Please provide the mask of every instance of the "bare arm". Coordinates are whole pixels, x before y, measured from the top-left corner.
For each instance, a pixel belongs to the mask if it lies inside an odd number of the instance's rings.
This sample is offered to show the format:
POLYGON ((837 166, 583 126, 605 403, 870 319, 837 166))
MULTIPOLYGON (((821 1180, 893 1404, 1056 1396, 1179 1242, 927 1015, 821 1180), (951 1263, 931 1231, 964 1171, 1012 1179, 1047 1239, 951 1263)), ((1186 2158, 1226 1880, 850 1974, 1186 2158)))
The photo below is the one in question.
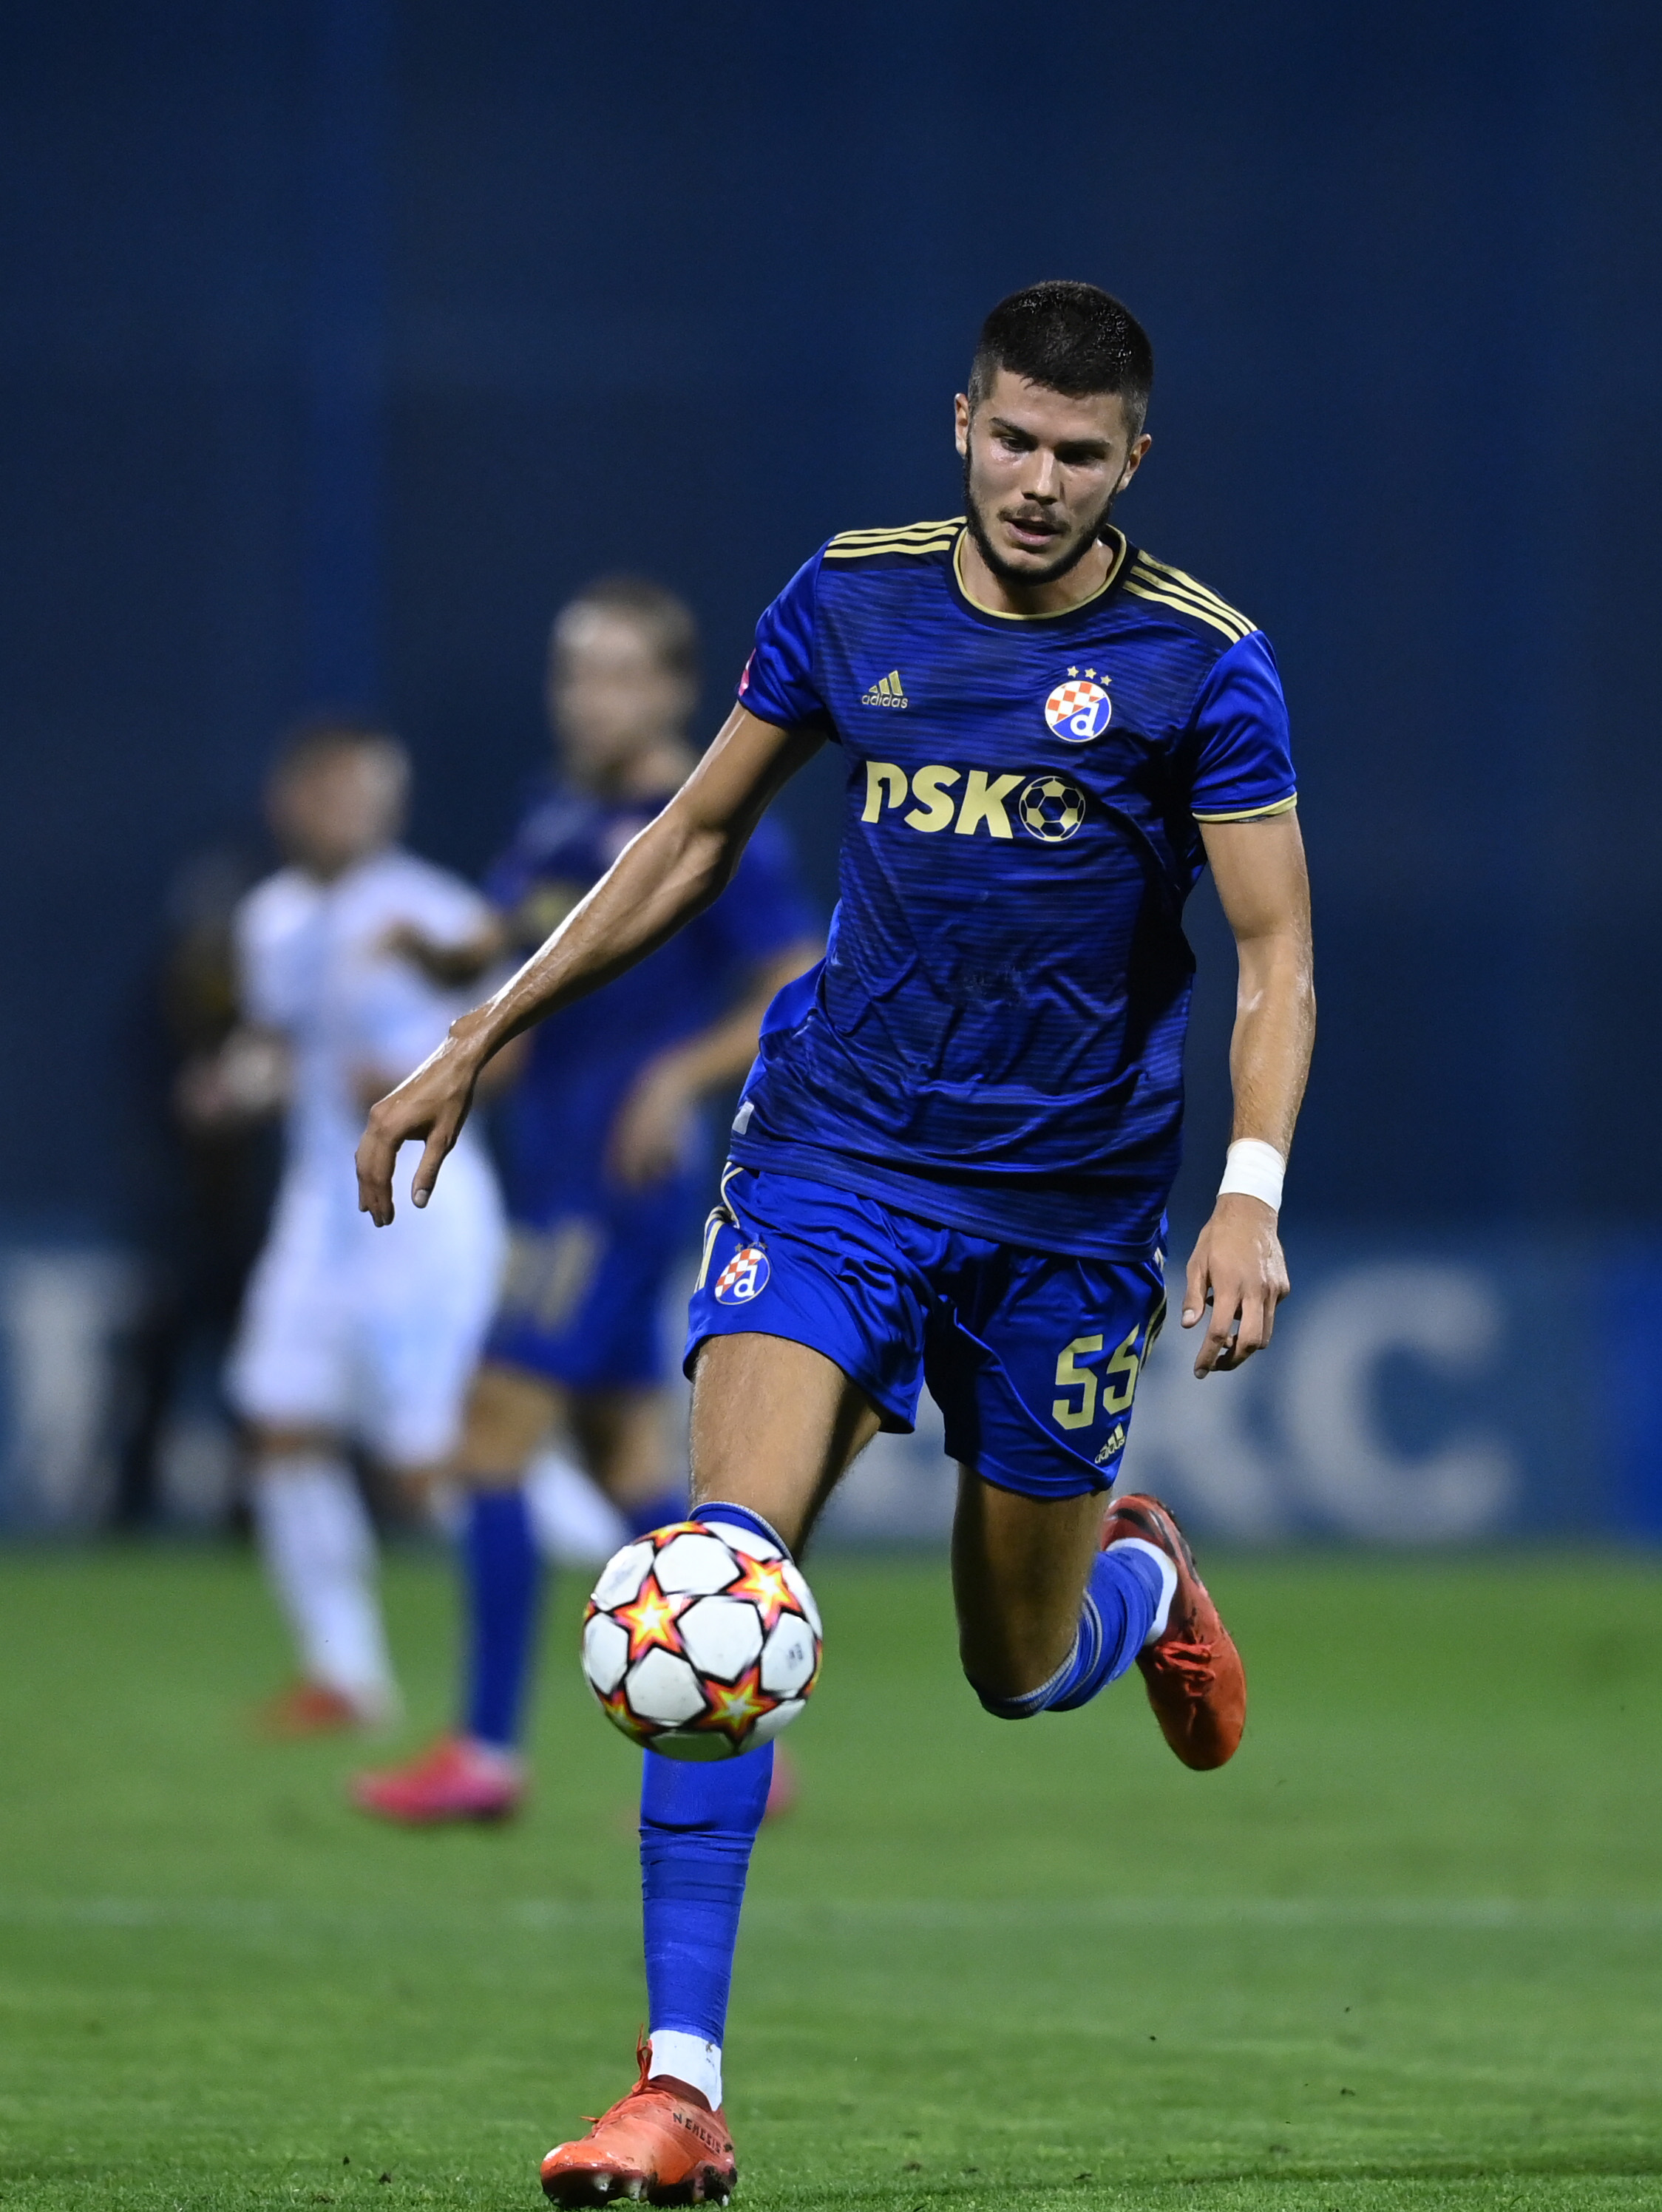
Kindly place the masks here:
POLYGON ((668 1172, 683 1155, 688 1115, 703 1095, 742 1079, 756 1055, 761 1020, 776 992, 813 964, 824 948, 805 939, 764 964, 740 1002, 710 1027, 656 1056, 642 1069, 621 1107, 612 1133, 609 1149, 612 1168, 624 1183, 638 1188, 668 1172))
MULTIPOLYGON (((1234 1102, 1233 1137, 1261 1139, 1287 1155, 1302 1097, 1313 1042, 1315 1009, 1308 882, 1296 812, 1258 821, 1202 825, 1206 850, 1238 950, 1239 980, 1230 1062, 1234 1102)), ((1189 1262, 1182 1318, 1184 1328, 1196 1327, 1210 1304, 1210 1320, 1195 1364, 1197 1376, 1236 1367, 1270 1340, 1276 1307, 1289 1288, 1274 1210, 1259 1199, 1233 1192, 1220 1198, 1189 1262)))
POLYGON ((539 950, 490 1000, 455 1021, 444 1045, 372 1109, 357 1157, 360 1205, 380 1226, 393 1219, 392 1175, 399 1146, 412 1138, 426 1140, 411 1190, 415 1204, 423 1206, 466 1117, 481 1069, 504 1043, 551 1012, 598 988, 648 954, 721 894, 769 801, 823 741, 817 733, 782 730, 737 707, 682 788, 539 950))

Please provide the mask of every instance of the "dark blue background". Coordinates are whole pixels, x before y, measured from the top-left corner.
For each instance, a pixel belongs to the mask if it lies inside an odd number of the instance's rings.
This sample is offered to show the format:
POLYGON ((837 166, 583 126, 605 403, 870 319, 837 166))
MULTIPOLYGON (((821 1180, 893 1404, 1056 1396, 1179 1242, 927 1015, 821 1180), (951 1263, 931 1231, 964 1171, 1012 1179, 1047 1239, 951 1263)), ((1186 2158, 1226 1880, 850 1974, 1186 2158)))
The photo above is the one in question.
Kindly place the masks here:
MULTIPOLYGON (((954 510, 948 407, 986 306, 1036 276, 1082 275, 1119 290, 1151 327, 1160 363, 1151 459, 1122 514, 1132 533, 1255 615, 1275 640, 1294 707, 1318 897, 1324 1033, 1293 1186, 1307 1221, 1549 1225, 1662 1216, 1655 1163, 1662 917, 1655 890, 1658 337, 1659 11, 1641 5, 1121 6, 556 4, 554 0, 233 0, 7 7, 0 137, 0 482, 3 482, 0 995, 9 1073, 0 1200, 5 1219, 117 1229, 143 1212, 145 1153, 130 1133, 163 891, 185 856, 255 817, 262 762, 282 721, 323 698, 386 705, 418 756, 417 843, 469 870, 490 853, 541 743, 537 680, 550 609, 597 568, 648 568, 688 592, 706 626, 712 726, 759 607, 829 532, 954 510)), ((1228 950, 1203 907, 1195 1173, 1209 1181, 1221 1142, 1228 950)), ((830 769, 812 770, 786 806, 829 888, 830 769)))

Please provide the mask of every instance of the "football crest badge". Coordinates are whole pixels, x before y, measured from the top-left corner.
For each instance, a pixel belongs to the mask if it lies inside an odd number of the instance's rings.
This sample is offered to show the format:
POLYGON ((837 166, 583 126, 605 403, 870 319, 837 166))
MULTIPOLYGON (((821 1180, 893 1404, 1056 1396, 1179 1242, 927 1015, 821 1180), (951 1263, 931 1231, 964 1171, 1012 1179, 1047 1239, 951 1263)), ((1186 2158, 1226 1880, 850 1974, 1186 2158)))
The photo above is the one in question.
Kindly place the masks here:
POLYGON ((1096 670, 1069 668, 1066 678, 1051 690, 1043 707, 1045 720, 1052 732, 1067 742, 1081 743, 1099 736, 1109 726, 1112 708, 1105 681, 1098 682, 1096 670))
POLYGON ((717 1303, 731 1306, 748 1304, 766 1287, 771 1271, 764 1249, 753 1242, 742 1247, 726 1263, 715 1283, 713 1294, 717 1303))

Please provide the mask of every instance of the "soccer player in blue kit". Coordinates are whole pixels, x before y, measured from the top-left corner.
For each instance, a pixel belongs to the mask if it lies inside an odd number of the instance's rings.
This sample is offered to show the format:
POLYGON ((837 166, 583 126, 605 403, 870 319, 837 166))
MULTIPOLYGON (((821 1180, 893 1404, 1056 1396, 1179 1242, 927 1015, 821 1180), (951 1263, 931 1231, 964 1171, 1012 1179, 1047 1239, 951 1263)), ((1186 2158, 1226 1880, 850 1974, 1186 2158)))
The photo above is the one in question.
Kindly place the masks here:
MULTIPOLYGON (((1277 1233, 1281 1186, 1314 1032, 1308 902, 1282 688, 1263 635, 1208 589, 1127 542, 1111 512, 1144 457, 1153 353, 1129 313, 1092 285, 1050 282, 1011 295, 988 317, 956 416, 966 507, 962 520, 839 535, 812 558, 762 617, 735 710, 686 784, 558 933, 415 1074, 373 1109, 358 1158, 362 1204, 385 1222, 398 1145, 426 1139, 414 1191, 429 1191, 488 1058, 507 1039, 661 943, 720 892, 770 798, 818 746, 837 742, 847 763, 840 901, 824 963, 775 999, 742 1101, 691 1320, 692 1510, 801 1546, 843 1469, 878 1429, 906 1429, 926 1379, 961 1472, 952 1561, 964 1672, 988 1711, 1014 1720, 1079 1707, 1136 1662, 1166 1741, 1193 1768, 1220 1765, 1239 1744, 1246 1708, 1243 1667, 1169 1512, 1146 1496, 1109 1501, 1141 1365, 1163 1315, 1164 1206, 1179 1155, 1182 1049, 1193 963, 1180 927, 1184 900, 1208 861, 1239 948, 1233 1141, 1215 1206, 1190 1260, 1181 1304, 1202 1376, 1234 1368, 1265 1345, 1288 1282, 1277 1233)), ((684 1765, 647 1753, 641 1825, 649 2029, 635 2088, 543 2164, 544 2189, 560 2203, 726 2197, 737 2173, 721 2105, 721 2044, 746 1869, 768 1789, 765 1747, 721 1765, 684 1765)))
MULTIPOLYGON (((667 1275, 697 1229, 703 1147, 697 1107, 713 1089, 738 1084, 754 1054, 760 1017, 775 992, 815 959, 819 943, 782 832, 770 824, 749 846, 726 894, 652 957, 539 1029, 502 1112, 512 1249, 503 1296, 472 1389, 455 1472, 466 1494, 460 1552, 469 1622, 460 1726, 411 1761, 357 1778, 353 1794, 364 1810, 408 1825, 499 1818, 514 1810, 526 1786, 520 1741, 535 1638, 540 1565, 524 1486, 528 1465, 551 1428, 563 1424, 590 1471, 633 1527, 650 1529, 682 1511, 661 1351, 661 1304, 667 1275)), ((554 745, 553 771, 484 886, 498 922, 466 949, 403 933, 398 948, 447 981, 540 942, 589 890, 681 784, 697 758, 685 735, 698 690, 698 640, 691 611, 670 591, 646 578, 614 576, 593 582, 559 611, 550 633, 545 703, 554 745)))

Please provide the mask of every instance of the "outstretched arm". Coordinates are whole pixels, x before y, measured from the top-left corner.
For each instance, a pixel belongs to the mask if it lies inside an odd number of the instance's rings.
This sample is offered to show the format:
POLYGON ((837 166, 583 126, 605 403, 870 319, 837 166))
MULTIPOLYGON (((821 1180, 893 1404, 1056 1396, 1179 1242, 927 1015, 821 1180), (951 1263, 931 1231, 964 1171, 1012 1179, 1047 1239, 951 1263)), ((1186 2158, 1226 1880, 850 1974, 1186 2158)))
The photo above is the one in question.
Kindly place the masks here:
POLYGON ((761 1021, 777 991, 812 966, 822 956, 823 945, 805 939, 762 965, 739 1003, 706 1030, 659 1054, 642 1070, 618 1112, 607 1147, 612 1169, 626 1186, 641 1188, 669 1171, 684 1155, 689 1116, 704 1096, 743 1079, 756 1056, 761 1021))
POLYGON ((782 730, 739 707, 675 798, 624 849, 612 866, 541 947, 491 999, 455 1021, 444 1044, 371 1110, 357 1155, 360 1207, 382 1226, 393 1219, 392 1177, 399 1147, 413 1138, 425 1140, 411 1189, 415 1205, 425 1205, 444 1158, 458 1139, 483 1066, 504 1043, 554 1011, 592 992, 645 957, 716 897, 730 878, 749 837, 772 797, 823 741, 819 732, 782 730))
MULTIPOLYGON (((1230 1060, 1234 1103, 1233 1137, 1266 1142, 1286 1159, 1302 1097, 1313 1042, 1315 1013, 1308 882, 1297 814, 1291 812, 1263 820, 1202 825, 1203 838, 1225 913, 1235 937, 1240 969, 1230 1060)), ((1184 1328, 1193 1328, 1210 1310, 1209 1322, 1195 1360, 1196 1376, 1237 1367, 1270 1340, 1276 1307, 1290 1289, 1277 1231, 1278 1212, 1262 1199, 1234 1191, 1220 1196, 1189 1262, 1182 1315, 1184 1328)))

